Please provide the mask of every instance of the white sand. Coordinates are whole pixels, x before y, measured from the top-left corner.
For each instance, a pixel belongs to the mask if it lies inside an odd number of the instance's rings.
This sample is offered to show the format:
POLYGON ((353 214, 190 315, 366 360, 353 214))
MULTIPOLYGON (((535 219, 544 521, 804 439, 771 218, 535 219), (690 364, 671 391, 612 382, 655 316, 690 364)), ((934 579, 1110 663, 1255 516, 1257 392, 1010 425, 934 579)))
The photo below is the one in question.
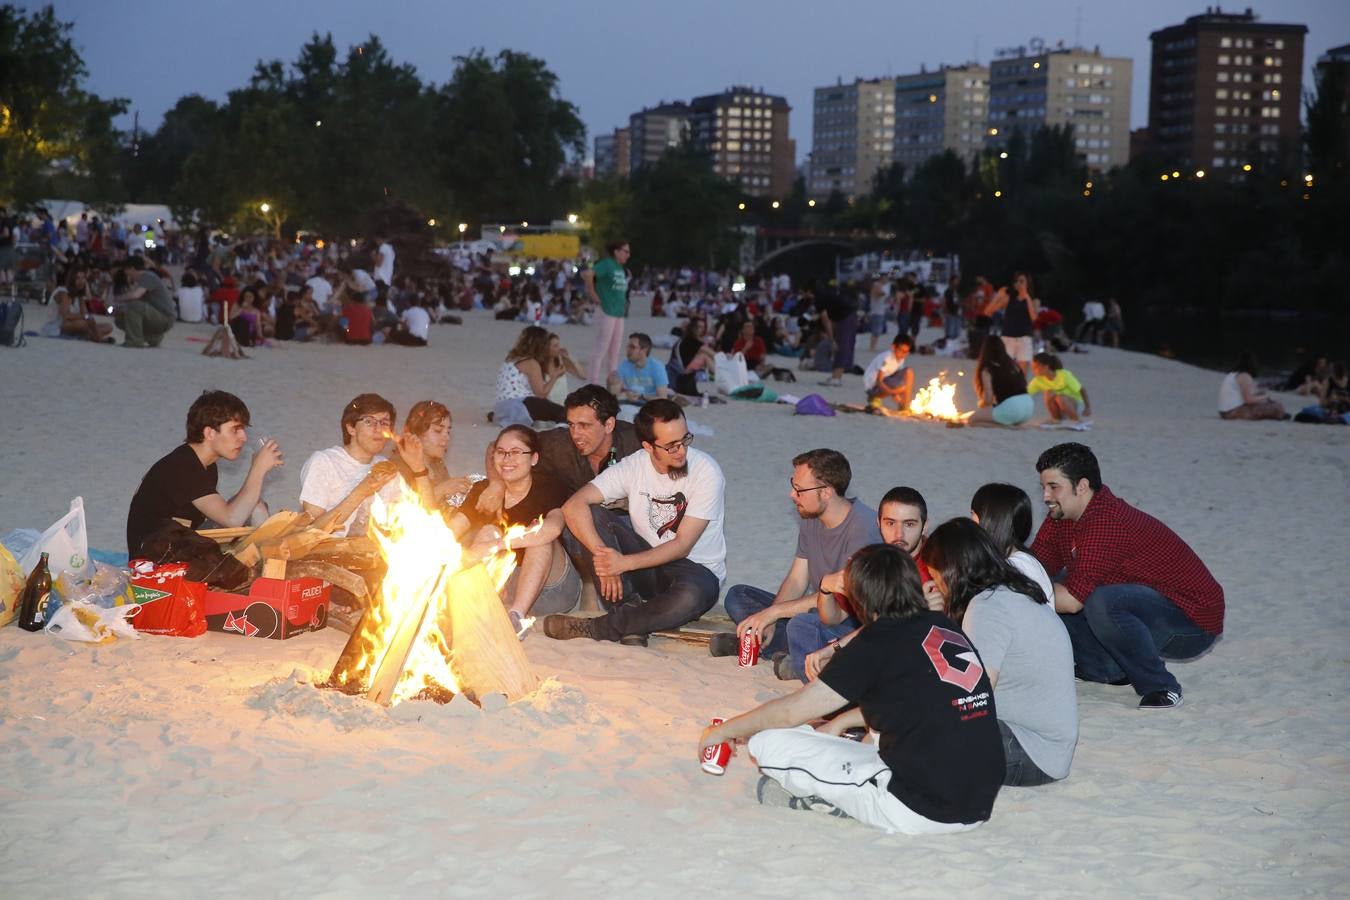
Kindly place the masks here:
MULTIPOLYGON (((555 678, 535 699, 498 712, 413 702, 389 711, 306 684, 326 676, 346 636, 331 630, 277 643, 212 633, 195 640, 154 637, 93 648, 8 628, 0 632, 0 896, 594 897, 705 896, 1270 895, 1343 891, 1350 844, 1350 706, 1347 702, 1347 428, 1221 422, 1214 413, 1217 375, 1145 355, 1100 350, 1066 360, 1091 389, 1098 427, 1088 435, 1114 491, 1170 524, 1208 563, 1228 593, 1227 635, 1206 658, 1174 667, 1187 698, 1178 712, 1140 713, 1131 689, 1080 684, 1082 734, 1070 779, 1041 789, 1003 789, 989 824, 968 835, 919 839, 885 835, 818 815, 757 807, 753 766, 741 756, 721 779, 700 772, 694 742, 710 715, 735 713, 787 689, 765 665, 746 673, 693 647, 654 639, 650 650, 530 636, 525 647, 539 674, 555 678)), ((472 314, 466 327, 434 327, 429 350, 282 345, 233 362, 199 356, 209 326, 177 326, 159 352, 33 339, 26 350, 0 350, 0 528, 45 526, 83 495, 95 546, 123 550, 126 505, 144 469, 181 439, 183 412, 201 389, 218 386, 244 397, 259 425, 281 441, 289 461, 268 486, 274 508, 297 502, 299 467, 309 452, 337 441, 339 407, 360 391, 378 390, 404 411, 419 398, 447 401, 456 416, 451 471, 480 470, 496 366, 519 326, 472 314)), ((966 513, 972 491, 986 480, 1012 480, 1036 496, 1035 456, 1070 433, 958 429, 862 416, 794 417, 788 407, 738 404, 693 412, 718 433, 700 442, 727 472, 728 581, 775 587, 794 551, 796 517, 785 495, 791 455, 818 445, 839 448, 853 461, 856 495, 871 503, 896 482, 921 488, 937 521, 966 513)), ((856 401, 857 377, 844 389, 818 389, 806 374, 792 389, 856 401)), ((562 328, 574 356, 589 356, 590 333, 562 328)), ((232 492, 243 469, 222 466, 222 489, 232 492)), ((921 379, 939 370, 939 360, 917 358, 921 379)), ((669 321, 641 323, 662 334, 669 321)))

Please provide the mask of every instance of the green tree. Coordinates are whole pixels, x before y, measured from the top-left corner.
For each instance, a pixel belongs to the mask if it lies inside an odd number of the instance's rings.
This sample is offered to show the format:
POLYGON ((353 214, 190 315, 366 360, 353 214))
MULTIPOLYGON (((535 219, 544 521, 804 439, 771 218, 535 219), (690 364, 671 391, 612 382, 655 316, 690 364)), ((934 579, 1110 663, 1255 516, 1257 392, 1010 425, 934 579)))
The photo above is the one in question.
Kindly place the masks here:
POLYGON ((438 91, 436 143, 440 159, 439 173, 452 192, 456 208, 476 219, 507 221, 523 216, 543 221, 567 212, 557 193, 564 163, 584 153, 585 130, 574 105, 560 96, 557 76, 538 58, 506 49, 490 59, 481 50, 457 58, 453 78, 438 91))
POLYGON ((12 4, 0 5, 0 200, 22 205, 52 194, 58 184, 63 191, 77 190, 88 201, 117 200, 120 193, 116 167, 117 137, 111 121, 126 110, 126 100, 105 100, 82 88, 88 70, 70 38, 72 23, 57 20, 51 5, 30 14, 12 4))

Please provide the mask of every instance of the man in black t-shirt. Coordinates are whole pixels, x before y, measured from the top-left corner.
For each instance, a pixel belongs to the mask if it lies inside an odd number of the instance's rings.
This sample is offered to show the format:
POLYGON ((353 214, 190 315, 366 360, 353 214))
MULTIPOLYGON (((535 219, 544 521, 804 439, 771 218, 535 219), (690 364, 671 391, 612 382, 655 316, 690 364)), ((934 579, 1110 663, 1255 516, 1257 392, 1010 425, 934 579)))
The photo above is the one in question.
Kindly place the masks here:
POLYGON ((748 750, 763 774, 758 789, 760 803, 841 813, 892 833, 924 834, 966 831, 987 820, 1003 778, 1004 760, 991 686, 975 648, 952 620, 927 608, 915 563, 901 547, 873 544, 855 553, 846 568, 847 595, 864 625, 830 661, 818 679, 797 691, 704 731, 698 748, 749 738, 748 750), (863 725, 877 734, 877 744, 855 743, 840 736, 845 729, 863 725), (817 732, 802 724, 845 709, 817 732))
POLYGON ((267 517, 267 506, 261 502, 264 475, 285 462, 278 444, 270 439, 254 453, 249 471, 239 491, 227 501, 217 490, 217 460, 237 460, 248 440, 246 428, 250 420, 249 411, 241 399, 224 391, 205 391, 191 406, 186 417, 186 441, 156 462, 144 476, 131 502, 127 520, 127 540, 130 557, 136 558, 148 539, 175 523, 195 530, 208 518, 222 526, 235 527, 267 517))

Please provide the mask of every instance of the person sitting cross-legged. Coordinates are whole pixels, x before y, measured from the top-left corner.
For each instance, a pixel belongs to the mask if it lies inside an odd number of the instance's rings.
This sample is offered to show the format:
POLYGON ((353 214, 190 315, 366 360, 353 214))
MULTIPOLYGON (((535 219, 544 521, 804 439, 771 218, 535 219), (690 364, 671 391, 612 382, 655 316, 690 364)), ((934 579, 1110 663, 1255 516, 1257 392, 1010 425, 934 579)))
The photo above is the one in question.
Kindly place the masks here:
POLYGON ((818 677, 795 692, 704 730, 699 740, 699 753, 722 742, 748 740, 748 752, 762 773, 757 792, 760 803, 850 817, 888 832, 931 834, 969 831, 988 819, 1004 776, 1005 765, 992 688, 976 649, 952 619, 928 608, 913 559, 900 547, 873 544, 855 553, 845 569, 845 586, 863 626, 833 657, 818 677), (876 743, 850 741, 842 732, 864 725, 877 735, 876 743), (838 712, 817 731, 804 724, 838 712))
POLYGON ((852 477, 851 466, 842 452, 821 448, 794 456, 789 495, 799 516, 796 555, 776 594, 750 585, 737 584, 728 589, 723 605, 737 626, 736 634, 715 634, 709 644, 712 656, 734 655, 747 634, 760 643, 760 656, 774 660, 774 672, 784 679, 800 678, 806 656, 826 643, 856 629, 859 623, 838 607, 832 596, 821 594, 821 582, 828 574, 841 570, 850 556, 861 547, 882 541, 876 514, 868 505, 846 496, 852 477), (824 603, 836 614, 824 622, 817 609, 824 603))
POLYGON ((542 622, 545 634, 556 639, 589 638, 645 646, 650 632, 679 627, 705 614, 715 603, 725 571, 726 546, 723 534, 725 478, 712 456, 689 447, 693 440, 682 410, 673 400, 657 399, 644 404, 633 422, 644 452, 632 454, 600 472, 563 505, 566 524, 580 546, 575 559, 584 579, 593 579, 609 611, 597 618, 551 615, 542 622), (603 504, 626 498, 632 524, 603 504))

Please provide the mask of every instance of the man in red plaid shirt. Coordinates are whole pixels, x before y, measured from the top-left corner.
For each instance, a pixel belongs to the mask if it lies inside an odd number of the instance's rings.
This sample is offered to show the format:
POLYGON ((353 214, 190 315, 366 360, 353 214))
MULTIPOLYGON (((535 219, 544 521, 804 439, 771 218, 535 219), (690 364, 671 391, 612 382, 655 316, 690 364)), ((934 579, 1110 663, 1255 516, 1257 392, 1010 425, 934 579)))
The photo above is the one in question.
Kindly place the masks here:
POLYGON ((1048 449, 1036 461, 1048 513, 1030 550, 1055 579, 1055 605, 1072 639, 1076 673, 1082 680, 1132 685, 1141 697, 1140 709, 1166 709, 1181 706, 1181 686, 1164 665, 1163 659, 1189 659, 1206 651, 1223 631, 1224 591, 1191 548, 1160 521, 1120 500, 1102 483, 1098 461, 1088 446, 1067 442, 1048 449))

